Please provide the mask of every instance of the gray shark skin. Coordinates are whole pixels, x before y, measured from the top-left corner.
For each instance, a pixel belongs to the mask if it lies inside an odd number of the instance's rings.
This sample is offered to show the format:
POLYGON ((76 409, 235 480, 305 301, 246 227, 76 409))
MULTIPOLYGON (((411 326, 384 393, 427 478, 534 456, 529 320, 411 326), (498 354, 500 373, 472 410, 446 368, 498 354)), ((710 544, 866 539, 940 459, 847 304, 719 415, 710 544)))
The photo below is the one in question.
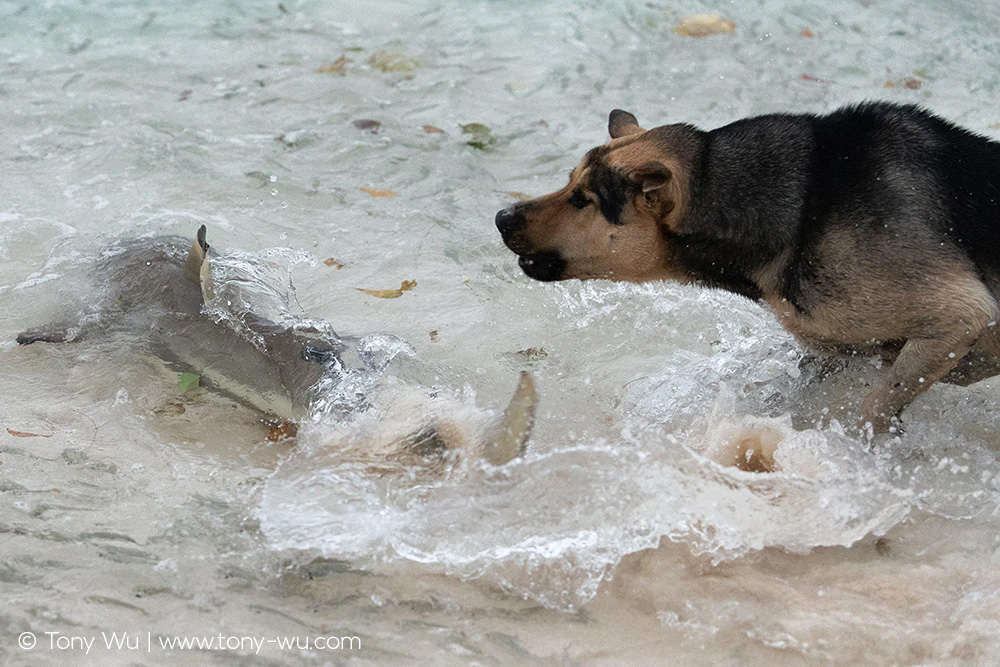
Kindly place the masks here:
MULTIPOLYGON (((196 373, 205 389, 220 393, 273 419, 298 423, 309 418, 321 388, 335 385, 349 373, 379 374, 389 362, 362 344, 348 346, 332 329, 298 321, 280 323, 271 321, 248 309, 222 316, 212 308, 216 288, 212 280, 211 264, 214 253, 207 242, 205 225, 200 227, 193 245, 177 237, 160 237, 130 241, 109 250, 95 264, 95 292, 99 300, 89 313, 20 332, 16 341, 22 346, 40 342, 65 343, 87 340, 112 340, 139 347, 174 371, 196 373)), ((533 425, 537 398, 531 377, 523 372, 518 387, 502 418, 492 427, 480 449, 485 459, 499 466, 522 454, 533 425)), ((432 424, 417 437, 434 449, 447 450, 454 444, 432 424)), ((365 409, 365 397, 360 395, 343 408, 347 411, 365 409)))
POLYGON ((69 342, 117 336, 146 346, 151 354, 176 371, 197 373, 206 387, 226 395, 273 418, 296 422, 307 417, 317 381, 336 370, 343 344, 337 336, 313 330, 282 326, 247 313, 241 317, 242 333, 211 315, 205 307, 212 290, 206 229, 202 225, 192 248, 185 253, 186 241, 165 237, 128 242, 96 261, 96 291, 101 297, 93 313, 74 326, 62 322, 22 332, 16 339, 21 346, 39 342, 69 342))

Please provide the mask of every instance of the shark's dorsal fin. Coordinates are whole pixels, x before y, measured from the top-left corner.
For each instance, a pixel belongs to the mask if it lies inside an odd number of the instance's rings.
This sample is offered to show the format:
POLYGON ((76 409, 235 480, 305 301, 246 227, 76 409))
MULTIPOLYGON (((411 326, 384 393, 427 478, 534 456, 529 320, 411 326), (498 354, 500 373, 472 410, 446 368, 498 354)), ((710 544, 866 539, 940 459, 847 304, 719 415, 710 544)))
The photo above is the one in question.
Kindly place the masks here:
POLYGON ((503 465, 522 454, 535 421, 537 395, 532 377, 528 372, 522 370, 519 383, 512 398, 504 412, 493 439, 486 442, 483 452, 484 458, 493 465, 503 465))
POLYGON ((184 268, 184 275, 190 280, 196 284, 201 284, 202 269, 208 254, 209 246, 206 241, 206 228, 203 224, 197 232, 196 238, 189 252, 184 268))
POLYGON ((212 302, 214 295, 214 287, 211 272, 211 264, 207 252, 209 246, 205 243, 205 257, 201 265, 199 273, 199 282, 201 289, 204 303, 208 304, 212 302))

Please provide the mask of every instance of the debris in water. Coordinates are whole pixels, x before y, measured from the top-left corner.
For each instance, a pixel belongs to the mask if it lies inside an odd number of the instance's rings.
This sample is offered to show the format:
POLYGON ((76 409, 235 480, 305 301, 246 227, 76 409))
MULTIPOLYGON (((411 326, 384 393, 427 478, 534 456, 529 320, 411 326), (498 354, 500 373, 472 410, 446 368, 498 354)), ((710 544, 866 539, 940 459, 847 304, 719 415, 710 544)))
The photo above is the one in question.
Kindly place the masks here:
POLYGON ((422 129, 425 133, 432 134, 447 134, 444 130, 438 127, 431 125, 423 125, 422 129))
POLYGON ((834 83, 834 81, 826 79, 819 78, 808 74, 801 74, 799 78, 802 80, 813 82, 822 83, 834 83))
POLYGON ((735 22, 723 19, 718 14, 699 14, 682 19, 675 27, 673 32, 678 35, 694 37, 704 37, 715 34, 725 34, 732 33, 735 29, 735 22))
POLYGON ((814 38, 815 34, 810 29, 806 28, 805 28, 801 31, 800 35, 803 37, 808 38, 814 38))
POLYGON ((354 120, 352 124, 357 130, 370 130, 373 134, 377 133, 381 124, 378 120, 364 119, 354 120))
POLYGON ((397 197, 399 194, 391 190, 362 187, 359 189, 373 197, 397 197))
POLYGON ((373 290, 361 288, 355 288, 364 293, 378 298, 387 299, 392 299, 401 297, 404 292, 412 290, 417 284, 416 280, 411 281, 407 280, 402 282, 399 289, 379 290, 373 290))
POLYGON ((886 81, 883 87, 886 88, 891 88, 902 87, 913 90, 920 89, 922 85, 921 81, 913 77, 905 77, 900 80, 894 81, 886 81))
POLYGON ((378 51, 369 58, 369 64, 374 67, 384 72, 411 72, 417 69, 420 65, 419 61, 400 54, 386 51, 378 51))
POLYGON ((180 393, 188 393, 197 389, 200 384, 200 375, 195 373, 186 373, 178 373, 177 388, 180 393))
POLYGON ((530 195, 521 192, 513 191, 508 191, 503 193, 504 194, 513 198, 519 201, 526 201, 530 199, 530 195))
POLYGON ((18 437, 24 438, 31 437, 40 437, 47 438, 52 437, 52 434, 41 434, 29 432, 25 432, 14 430, 7 428, 7 433, 13 436, 18 437))
POLYGON ((437 342, 439 339, 439 334, 438 330, 433 330, 429 332, 429 335, 431 342, 437 342))
POLYGON ((490 128, 480 123, 469 123, 460 126, 463 134, 467 134, 471 135, 470 139, 465 143, 472 147, 481 150, 487 150, 495 143, 495 139, 490 128))
POLYGON ((344 264, 338 260, 332 257, 330 257, 322 262, 327 266, 332 267, 339 270, 344 267, 344 264))
POLYGON ((317 73, 337 74, 343 76, 347 73, 345 70, 347 63, 351 62, 347 57, 342 55, 331 64, 325 67, 321 67, 316 70, 317 73))
POLYGON ((549 355, 544 348, 530 347, 519 351, 516 353, 520 355, 530 362, 539 361, 549 355))
POLYGON ((178 101, 185 101, 189 99, 193 91, 190 89, 184 89, 180 94, 178 101))

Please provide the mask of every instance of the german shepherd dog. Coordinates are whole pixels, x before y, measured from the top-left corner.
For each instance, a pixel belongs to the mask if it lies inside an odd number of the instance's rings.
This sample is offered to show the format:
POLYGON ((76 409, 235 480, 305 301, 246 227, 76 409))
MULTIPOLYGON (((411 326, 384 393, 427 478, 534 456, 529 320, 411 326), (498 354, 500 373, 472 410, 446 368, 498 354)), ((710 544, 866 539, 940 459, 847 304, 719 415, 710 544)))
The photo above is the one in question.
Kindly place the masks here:
POLYGON ((879 353, 893 363, 861 402, 861 424, 870 424, 875 432, 891 431, 902 409, 937 380, 966 385, 1000 373, 1000 170, 1000 144, 961 128, 918 107, 872 102, 839 109, 828 115, 772 114, 741 120, 708 132, 683 123, 642 130, 633 114, 615 109, 609 119, 610 142, 588 151, 561 190, 505 208, 496 214, 496 226, 525 273, 536 280, 605 279, 636 282, 669 279, 718 287, 768 304, 786 329, 808 345, 835 352, 879 353))

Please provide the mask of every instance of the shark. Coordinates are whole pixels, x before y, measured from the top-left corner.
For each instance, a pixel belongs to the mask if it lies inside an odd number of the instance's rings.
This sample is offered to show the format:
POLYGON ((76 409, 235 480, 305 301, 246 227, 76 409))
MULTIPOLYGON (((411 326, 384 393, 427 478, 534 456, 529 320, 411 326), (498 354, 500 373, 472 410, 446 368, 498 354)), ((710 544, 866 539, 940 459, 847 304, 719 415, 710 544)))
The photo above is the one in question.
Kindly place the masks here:
MULTIPOLYGON (((186 374, 200 386, 249 407, 267 420, 295 424, 311 419, 322 392, 352 377, 377 377, 393 356, 380 353, 380 342, 385 342, 386 334, 354 340, 341 337, 325 322, 259 312, 243 300, 238 308, 219 309, 219 301, 232 304, 234 298, 227 285, 217 285, 211 268, 216 251, 208 244, 206 226, 201 225, 192 243, 177 237, 156 237, 130 240, 108 249, 94 262, 97 303, 80 315, 59 317, 48 324, 20 332, 15 341, 22 346, 44 343, 72 343, 91 340, 120 341, 140 346, 169 372, 186 374)), ((473 443, 475 452, 491 464, 502 465, 523 454, 534 424, 538 397, 532 375, 522 371, 512 397, 500 417, 484 431, 482 442, 473 443)), ((432 421, 399 441, 399 447, 410 455, 429 456, 470 445, 447 424, 432 421)), ((346 410, 364 410, 367 404, 364 391, 354 391, 346 410)), ((371 388, 371 381, 354 384, 371 388)))

